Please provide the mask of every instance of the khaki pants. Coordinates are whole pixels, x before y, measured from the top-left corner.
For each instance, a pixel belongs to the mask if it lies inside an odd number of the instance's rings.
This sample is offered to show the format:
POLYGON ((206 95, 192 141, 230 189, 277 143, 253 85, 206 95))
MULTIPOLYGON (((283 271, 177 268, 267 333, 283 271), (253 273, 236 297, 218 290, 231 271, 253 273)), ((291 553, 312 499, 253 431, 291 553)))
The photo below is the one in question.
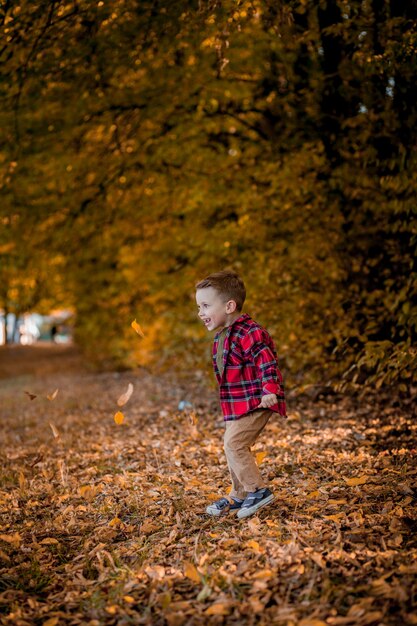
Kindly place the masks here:
POLYGON ((229 469, 232 481, 232 490, 229 496, 241 499, 245 498, 248 492, 252 492, 265 486, 254 457, 250 449, 266 425, 273 412, 268 409, 252 411, 246 416, 237 420, 225 421, 224 448, 229 469))

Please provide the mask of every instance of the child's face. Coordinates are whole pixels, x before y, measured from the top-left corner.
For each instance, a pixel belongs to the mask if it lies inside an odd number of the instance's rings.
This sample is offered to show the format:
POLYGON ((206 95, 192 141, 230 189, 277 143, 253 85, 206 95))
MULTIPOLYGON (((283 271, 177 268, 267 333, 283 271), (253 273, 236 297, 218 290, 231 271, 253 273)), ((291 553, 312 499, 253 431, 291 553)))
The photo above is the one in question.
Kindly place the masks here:
POLYGON ((198 315, 205 325, 208 330, 214 330, 218 328, 226 326, 231 314, 235 312, 236 308, 236 304, 233 300, 225 301, 223 297, 212 287, 202 288, 196 291, 196 299, 198 310, 198 315))

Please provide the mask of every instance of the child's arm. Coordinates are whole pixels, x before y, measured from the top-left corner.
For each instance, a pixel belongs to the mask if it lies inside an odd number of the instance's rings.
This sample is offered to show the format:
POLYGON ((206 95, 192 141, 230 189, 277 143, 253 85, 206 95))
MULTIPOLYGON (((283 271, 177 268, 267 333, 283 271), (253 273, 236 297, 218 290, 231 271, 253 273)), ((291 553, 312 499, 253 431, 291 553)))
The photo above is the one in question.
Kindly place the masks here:
POLYGON ((257 328, 241 338, 241 344, 245 357, 256 365, 262 381, 263 396, 259 407, 268 408, 276 404, 279 398, 284 399, 284 395, 282 375, 278 367, 276 356, 271 348, 267 344, 261 329, 257 328))

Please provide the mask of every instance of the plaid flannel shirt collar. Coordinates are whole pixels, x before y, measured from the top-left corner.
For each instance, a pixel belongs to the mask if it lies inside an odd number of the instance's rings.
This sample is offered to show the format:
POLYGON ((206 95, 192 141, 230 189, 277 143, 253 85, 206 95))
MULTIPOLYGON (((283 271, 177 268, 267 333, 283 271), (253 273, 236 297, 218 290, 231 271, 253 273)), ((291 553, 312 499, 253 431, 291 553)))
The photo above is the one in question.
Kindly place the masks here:
POLYGON ((213 348, 213 363, 216 376, 219 382, 226 376, 226 367, 227 355, 229 351, 230 343, 230 338, 233 330, 238 324, 247 320, 251 319, 249 314, 244 313, 237 318, 227 327, 227 331, 224 338, 223 351, 223 371, 221 376, 217 366, 217 354, 219 339, 220 335, 225 328, 220 329, 216 334, 214 339, 213 348))

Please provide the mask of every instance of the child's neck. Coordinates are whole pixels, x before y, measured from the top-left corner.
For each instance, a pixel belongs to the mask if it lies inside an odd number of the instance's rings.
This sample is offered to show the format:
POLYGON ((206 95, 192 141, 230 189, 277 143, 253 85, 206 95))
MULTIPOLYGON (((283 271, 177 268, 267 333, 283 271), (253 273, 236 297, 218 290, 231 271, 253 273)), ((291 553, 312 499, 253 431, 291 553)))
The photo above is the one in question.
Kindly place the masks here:
POLYGON ((226 328, 233 324, 233 322, 241 316, 241 313, 239 312, 235 312, 227 316, 226 324, 225 324, 224 328, 226 328))

